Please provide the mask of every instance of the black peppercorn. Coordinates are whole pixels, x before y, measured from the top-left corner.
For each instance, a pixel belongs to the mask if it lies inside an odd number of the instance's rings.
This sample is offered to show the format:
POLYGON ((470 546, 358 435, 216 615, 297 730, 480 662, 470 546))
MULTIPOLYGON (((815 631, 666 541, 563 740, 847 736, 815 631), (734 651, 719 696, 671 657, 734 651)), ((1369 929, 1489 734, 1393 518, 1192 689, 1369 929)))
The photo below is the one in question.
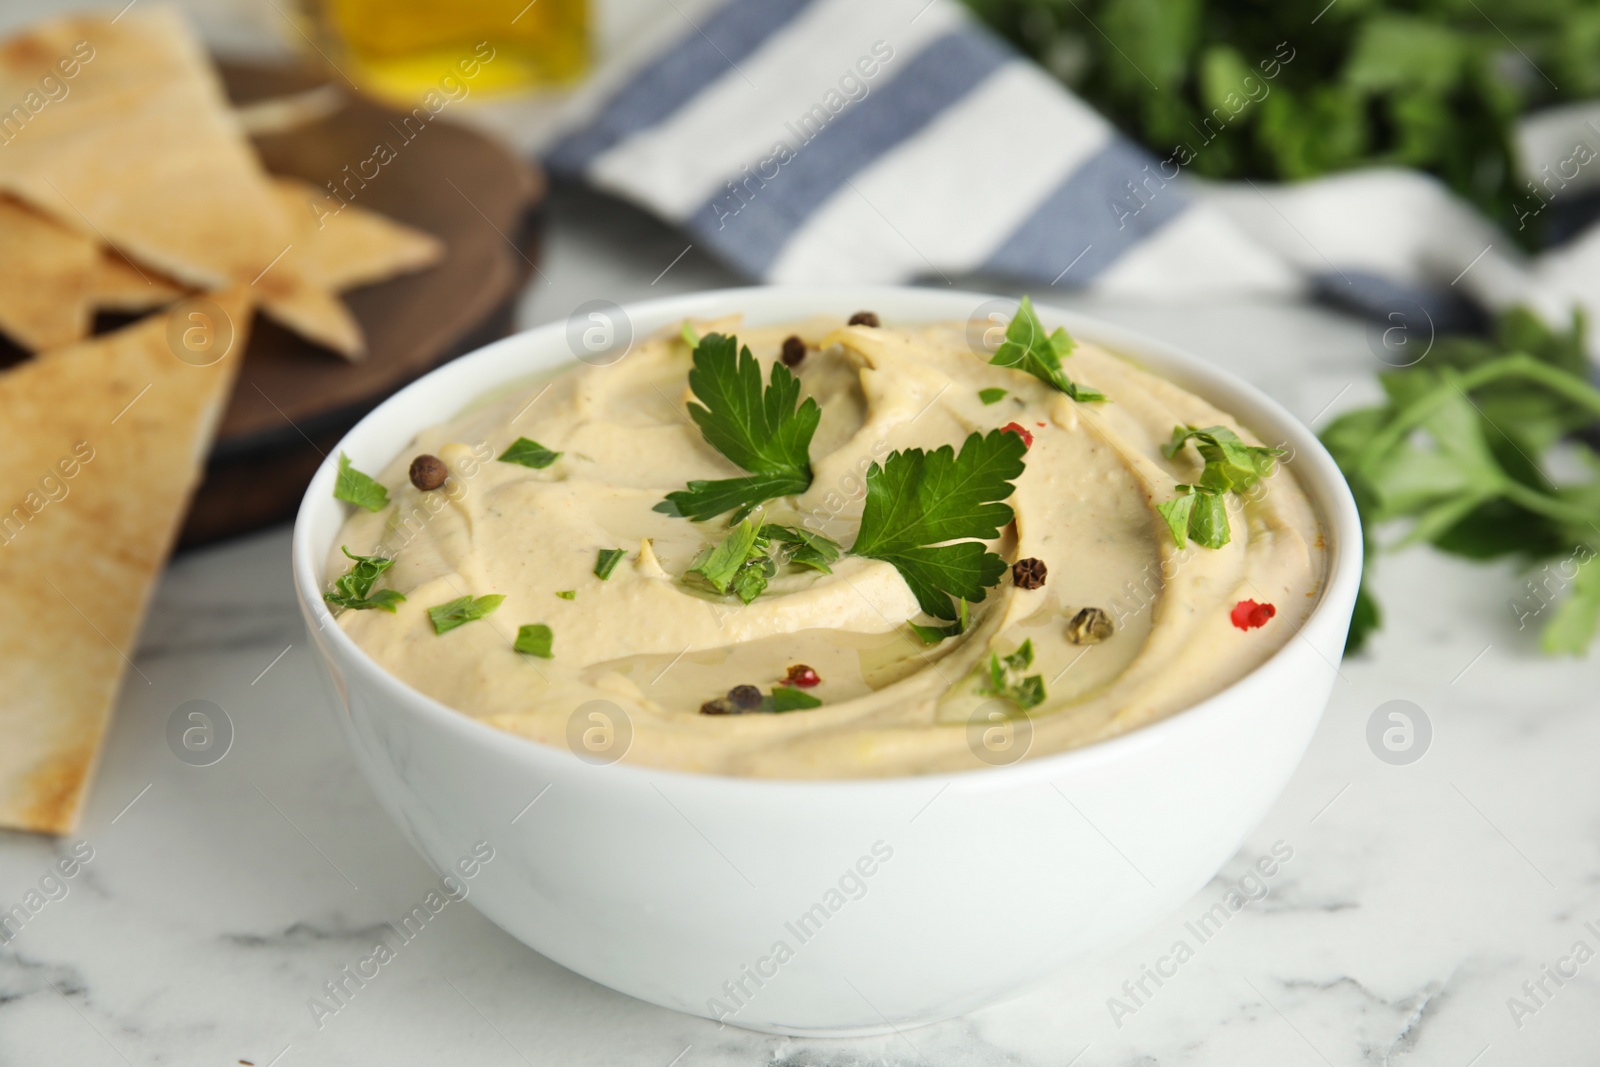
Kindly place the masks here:
POLYGON ((781 352, 781 359, 784 365, 792 368, 800 364, 806 358, 807 348, 805 343, 798 335, 791 335, 783 341, 781 352))
POLYGON ((1047 576, 1047 568, 1042 560, 1030 557, 1018 560, 1013 565, 1012 570, 1013 582, 1016 587, 1027 590, 1037 589, 1045 584, 1047 576))
POLYGON ((412 462, 409 469, 410 482, 418 489, 424 491, 434 490, 443 485, 449 474, 447 466, 437 457, 430 454, 420 454, 412 462))

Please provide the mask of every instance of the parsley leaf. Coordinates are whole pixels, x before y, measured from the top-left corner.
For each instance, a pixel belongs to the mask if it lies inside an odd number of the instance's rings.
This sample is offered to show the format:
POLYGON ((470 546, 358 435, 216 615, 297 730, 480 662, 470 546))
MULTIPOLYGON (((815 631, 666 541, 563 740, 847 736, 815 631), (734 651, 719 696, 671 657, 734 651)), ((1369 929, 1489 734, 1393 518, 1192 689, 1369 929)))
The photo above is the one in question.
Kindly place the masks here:
POLYGON ((389 499, 386 489, 374 479, 353 467, 347 455, 340 453, 337 477, 333 496, 337 499, 351 503, 373 512, 379 511, 388 505, 389 499))
POLYGON ((469 622, 484 618, 500 606, 504 599, 503 595, 494 594, 474 598, 468 595, 428 609, 428 614, 436 633, 441 635, 469 622))
POLYGON ((1220 491, 1246 492, 1273 472, 1276 457, 1283 454, 1283 449, 1247 445, 1231 430, 1221 425, 1202 429, 1175 426, 1171 441, 1162 448, 1168 458, 1175 457, 1188 441, 1194 440, 1205 465, 1200 485, 1220 491))
POLYGON ((576 594, 576 590, 566 590, 564 591, 557 591, 555 595, 566 600, 575 600, 576 594))
POLYGON ((949 444, 929 453, 921 449, 898 450, 868 469, 865 507, 852 554, 888 561, 898 569, 925 613, 954 622, 959 616, 953 597, 979 603, 1007 570, 1007 563, 976 539, 993 539, 1013 518, 1013 510, 1003 502, 1013 492, 1012 480, 1021 475, 1026 444, 1020 435, 994 430, 986 436, 973 432, 963 444, 959 456, 949 444))
POLYGON ((608 580, 619 561, 625 557, 627 550, 619 549, 602 549, 598 551, 597 560, 593 573, 602 580, 608 580))
POLYGON ((344 545, 340 549, 347 558, 356 561, 349 571, 335 582, 335 590, 324 594, 324 601, 335 605, 357 610, 377 609, 395 613, 397 604, 406 598, 396 590, 385 589, 369 596, 372 586, 378 577, 393 565, 394 560, 376 556, 364 556, 351 553, 344 545))
POLYGON ((1231 531, 1224 498, 1219 491, 1202 486, 1181 484, 1174 487, 1179 495, 1155 506, 1164 519, 1178 547, 1184 549, 1190 536, 1202 546, 1213 549, 1222 548, 1231 541, 1231 531))
POLYGON ((1185 548, 1190 537, 1204 547, 1219 549, 1231 541, 1231 532, 1223 494, 1230 491, 1241 493, 1247 492, 1272 473, 1280 449, 1245 444, 1233 431, 1221 426, 1200 429, 1190 426, 1177 426, 1163 452, 1171 459, 1192 439, 1205 463, 1198 484, 1175 486, 1178 496, 1157 506, 1179 548, 1185 548))
POLYGON ((992 405, 1008 395, 1008 390, 1000 388, 987 388, 980 390, 977 394, 981 402, 985 405, 992 405))
POLYGON ((958 599, 957 618, 952 625, 943 627, 924 625, 913 623, 908 624, 919 639, 926 645, 935 645, 947 638, 957 636, 965 632, 970 626, 970 609, 966 599, 958 599))
POLYGON ((1023 677, 1023 672, 1033 664, 1034 649, 1029 638, 1013 653, 1003 658, 992 652, 986 665, 978 687, 978 692, 1008 700, 1025 710, 1036 707, 1046 699, 1046 690, 1042 675, 1036 674, 1023 677))
POLYGON ((525 437, 520 437, 497 459, 501 462, 518 464, 534 469, 543 469, 548 467, 564 453, 553 451, 540 444, 525 437))
POLYGON ((804 492, 813 481, 808 449, 820 419, 820 409, 813 398, 799 403, 800 383, 782 362, 772 365, 770 383, 763 389, 758 363, 747 347, 740 349, 735 337, 710 333, 695 347, 689 385, 700 404, 690 403, 689 412, 708 444, 749 474, 741 478, 690 481, 686 490, 671 493, 653 510, 699 522, 734 510, 730 525, 744 519, 756 506, 771 498, 804 492))
POLYGON ((1572 583, 1572 594, 1561 603, 1542 634, 1542 645, 1547 652, 1583 655, 1600 627, 1600 563, 1596 563, 1594 555, 1590 555, 1578 568, 1572 583))
POLYGON ((551 628, 544 624, 528 624, 520 626, 513 647, 516 652, 543 658, 553 658, 553 634, 551 628))
POLYGON ((1078 385, 1065 376, 1061 361, 1070 354, 1076 344, 1062 327, 1048 335, 1035 312, 1030 298, 1025 295, 1006 330, 1006 340, 999 346, 990 360, 990 364, 1016 368, 1034 376, 1078 401, 1103 401, 1107 397, 1094 389, 1078 385))

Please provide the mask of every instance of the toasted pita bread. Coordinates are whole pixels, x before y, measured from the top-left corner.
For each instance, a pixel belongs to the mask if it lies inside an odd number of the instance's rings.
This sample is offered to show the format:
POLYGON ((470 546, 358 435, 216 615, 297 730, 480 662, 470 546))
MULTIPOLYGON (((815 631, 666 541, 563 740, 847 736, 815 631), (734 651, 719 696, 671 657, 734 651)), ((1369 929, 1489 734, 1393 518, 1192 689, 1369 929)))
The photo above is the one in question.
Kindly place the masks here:
POLYGON ((169 7, 141 6, 118 17, 74 16, 47 21, 0 43, 0 109, 15 101, 10 111, 0 110, 0 187, 71 229, 101 239, 132 260, 196 288, 219 289, 254 279, 288 243, 282 212, 256 156, 231 115, 215 72, 186 22, 169 7), (46 100, 38 88, 46 75, 69 89, 65 96, 46 100), (62 62, 76 67, 73 78, 63 79, 62 62))
POLYGON ((93 310, 135 313, 163 306, 182 296, 183 290, 151 270, 141 270, 111 249, 102 249, 90 277, 88 302, 93 310))
POLYGON ((443 243, 429 234, 354 205, 334 202, 309 183, 281 177, 271 180, 288 225, 290 249, 256 281, 266 313, 306 337, 354 360, 365 354, 364 339, 354 318, 334 293, 426 267, 443 258, 443 243))
POLYGON ((59 225, 9 198, 0 197, 0 330, 23 347, 34 351, 72 343, 88 335, 91 317, 88 301, 89 280, 100 254, 94 241, 59 225))
POLYGON ((232 322, 233 342, 215 363, 177 358, 169 340, 200 324, 190 302, 111 334, 46 353, 0 374, 0 548, 0 787, 0 826, 59 833, 73 830, 156 576, 163 567, 243 355, 251 310, 247 289, 206 297, 232 322))

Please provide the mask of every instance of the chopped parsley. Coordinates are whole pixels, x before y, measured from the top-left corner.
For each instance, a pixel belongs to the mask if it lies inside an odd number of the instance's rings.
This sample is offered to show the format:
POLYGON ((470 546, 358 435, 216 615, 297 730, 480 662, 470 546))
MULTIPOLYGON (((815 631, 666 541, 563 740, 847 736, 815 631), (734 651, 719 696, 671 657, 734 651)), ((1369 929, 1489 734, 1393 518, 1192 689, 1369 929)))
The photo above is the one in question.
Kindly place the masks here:
POLYGON ((779 552, 782 561, 804 566, 825 573, 831 573, 831 564, 837 561, 844 552, 838 543, 823 535, 803 529, 775 524, 764 524, 759 532, 762 537, 785 546, 779 552))
POLYGON ((566 590, 564 591, 557 591, 555 595, 566 600, 575 600, 576 594, 576 590, 566 590))
POLYGON ((776 713, 809 709, 821 706, 823 702, 816 697, 792 686, 780 685, 774 687, 770 696, 763 700, 761 710, 776 713))
POLYGON ((503 595, 493 594, 474 598, 468 595, 428 609, 428 614, 436 633, 441 635, 469 622, 481 619, 493 613, 505 599, 503 595))
POLYGON ((1039 674, 1023 676, 1023 671, 1032 666, 1034 653, 1030 638, 1013 653, 1003 658, 992 652, 980 678, 978 692, 1008 700, 1024 710, 1034 708, 1046 699, 1045 683, 1039 674))
POLYGON ((519 436, 505 452, 498 457, 498 461, 517 464, 534 469, 543 469, 548 467, 563 454, 549 449, 535 441, 519 436))
POLYGON ((999 346, 989 362, 993 365, 1012 367, 1026 372, 1078 401, 1103 401, 1107 397, 1094 389, 1077 385, 1064 374, 1062 362, 1076 346, 1063 327, 1048 335, 1035 312, 1030 298, 1025 295, 1006 330, 1004 342, 999 346))
POLYGON ((767 499, 804 492, 813 481, 808 449, 820 419, 820 409, 813 398, 799 403, 800 383, 780 361, 772 366, 769 384, 763 389, 758 362, 746 347, 739 348, 736 337, 712 333, 698 340, 688 383, 699 403, 687 407, 707 443, 748 474, 739 478, 690 481, 686 489, 670 493, 654 510, 700 522, 733 511, 729 524, 739 523, 767 499))
POLYGON ((340 453, 337 477, 333 496, 337 499, 351 503, 373 512, 379 511, 388 505, 389 499, 386 489, 374 479, 353 467, 347 455, 340 453))
POLYGON ((970 434, 958 454, 948 445, 929 452, 913 448, 889 454, 881 467, 875 463, 867 471, 866 503, 852 554, 884 560, 897 568, 926 613, 952 622, 960 618, 955 598, 979 603, 1008 569, 1004 560, 976 539, 993 539, 1015 516, 1005 501, 1015 489, 1011 481, 1022 473, 1026 444, 1019 435, 995 430, 986 435, 970 434))
POLYGON ((550 627, 544 624, 529 624, 520 626, 513 647, 516 652, 547 659, 552 658, 553 633, 550 627))
POLYGON ((746 605, 763 591, 771 577, 776 574, 777 565, 766 552, 771 540, 763 535, 763 529, 755 520, 747 519, 737 526, 720 542, 704 549, 697 555, 686 574, 699 576, 718 593, 725 595, 733 591, 746 605))
POLYGON ((1008 390, 1000 388, 987 388, 980 390, 977 394, 981 402, 985 405, 992 405, 1008 395, 1008 390))
POLYGON ((1246 493, 1272 473, 1280 449, 1245 444, 1233 431, 1221 426, 1199 429, 1187 426, 1174 427, 1171 440, 1162 450, 1170 458, 1174 457, 1192 439, 1205 464, 1197 484, 1175 486, 1178 496, 1157 506, 1179 548, 1184 548, 1190 538, 1206 548, 1219 549, 1231 541, 1231 533, 1224 497, 1226 492, 1246 493))
POLYGON ((626 554, 626 550, 620 549, 601 549, 598 553, 593 573, 602 580, 609 579, 617 564, 626 554))
POLYGON ((791 563, 831 574, 831 566, 842 554, 841 545, 822 535, 778 524, 762 524, 754 519, 746 519, 733 529, 721 542, 703 549, 696 557, 686 574, 699 576, 719 594, 734 593, 747 605, 762 593, 782 563, 791 563))
POLYGON ((344 555, 355 562, 348 572, 337 580, 333 591, 324 594, 324 600, 331 604, 355 610, 379 609, 395 614, 397 604, 406 598, 396 590, 385 589, 371 595, 371 588, 377 578, 393 565, 393 559, 375 556, 364 556, 351 553, 347 547, 340 546, 344 555))
POLYGON ((710 715, 734 715, 754 713, 781 713, 820 707, 823 702, 818 698, 787 684, 775 685, 769 694, 763 694, 756 686, 744 684, 730 689, 725 696, 708 701, 701 706, 700 713, 710 715))

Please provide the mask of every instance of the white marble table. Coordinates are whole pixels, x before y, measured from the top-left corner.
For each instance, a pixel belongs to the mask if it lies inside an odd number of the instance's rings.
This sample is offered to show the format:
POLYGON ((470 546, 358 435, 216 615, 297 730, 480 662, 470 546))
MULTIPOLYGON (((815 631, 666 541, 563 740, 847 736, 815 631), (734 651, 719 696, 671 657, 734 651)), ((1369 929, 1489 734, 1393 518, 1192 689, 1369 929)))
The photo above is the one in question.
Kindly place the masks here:
MULTIPOLYGON (((1543 659, 1508 607, 1520 579, 1509 567, 1471 568, 1419 552, 1386 559, 1380 580, 1390 621, 1373 655, 1348 663, 1309 755, 1273 812, 1220 877, 1140 940, 1015 1001, 957 1021, 878 1039, 811 1041, 762 1036, 663 1011, 589 983, 524 948, 468 908, 454 905, 319 1028, 307 1003, 336 971, 367 953, 379 925, 407 911, 435 879, 377 807, 344 751, 291 594, 286 527, 175 559, 160 585, 79 837, 93 855, 0 953, 0 1064, 559 1064, 1040 1064, 1478 1065, 1592 1062, 1600 1027, 1600 961, 1559 986, 1547 976, 1581 942, 1600 950, 1600 719, 1593 664, 1543 659), (221 706, 236 732, 230 752, 213 766, 193 767, 175 758, 166 737, 173 710, 194 699, 221 706), (1366 742, 1371 713, 1396 698, 1421 706, 1434 728, 1426 756, 1404 767, 1380 761, 1366 742), (1189 928, 1277 841, 1293 851, 1266 889, 1202 943, 1189 928), (1168 956, 1179 939, 1194 953, 1178 965, 1168 956), (1171 974, 1157 987, 1145 966, 1171 974), (1513 1019, 1508 997, 1529 1007, 1513 1019)), ((1235 304, 1154 309, 1067 301, 1194 348, 1257 382, 1307 420, 1368 393, 1374 364, 1359 324, 1313 309, 1235 304)), ((628 299, 728 281, 694 250, 657 278, 687 242, 628 213, 570 193, 559 200, 543 280, 526 295, 521 318, 528 326, 563 316, 585 298, 628 299)), ((72 844, 0 833, 0 907, 21 902, 72 844)), ((1028 922, 993 902, 995 922, 1028 922)))

